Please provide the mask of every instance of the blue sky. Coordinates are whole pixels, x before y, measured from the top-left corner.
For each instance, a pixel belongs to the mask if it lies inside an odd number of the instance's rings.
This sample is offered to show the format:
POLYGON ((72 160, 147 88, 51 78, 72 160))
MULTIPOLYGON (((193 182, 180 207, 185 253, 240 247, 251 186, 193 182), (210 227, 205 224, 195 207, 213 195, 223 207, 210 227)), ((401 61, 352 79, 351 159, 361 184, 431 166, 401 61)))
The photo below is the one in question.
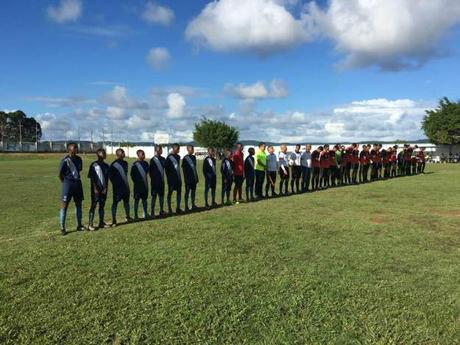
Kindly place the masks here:
POLYGON ((203 116, 226 121, 240 128, 242 139, 286 141, 345 141, 381 139, 417 139, 423 137, 419 124, 425 109, 435 106, 439 97, 459 98, 460 64, 458 45, 460 34, 460 4, 454 0, 432 0, 428 1, 390 0, 377 5, 371 0, 336 0, 313 2, 297 0, 228 0, 210 1, 78 0, 19 0, 4 2, 1 8, 0 39, 4 48, 0 60, 0 103, 2 109, 20 109, 41 121, 46 137, 74 138, 93 129, 97 136, 114 130, 115 140, 153 140, 156 133, 169 133, 173 140, 190 140, 194 122, 203 116))

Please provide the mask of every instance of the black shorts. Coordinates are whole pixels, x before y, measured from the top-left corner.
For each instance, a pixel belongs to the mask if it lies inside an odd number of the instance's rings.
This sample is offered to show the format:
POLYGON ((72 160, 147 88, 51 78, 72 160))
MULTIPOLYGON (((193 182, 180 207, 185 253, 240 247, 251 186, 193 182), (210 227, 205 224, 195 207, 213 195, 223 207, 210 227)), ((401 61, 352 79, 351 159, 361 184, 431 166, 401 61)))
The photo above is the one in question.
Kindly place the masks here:
POLYGON ((130 198, 128 193, 124 194, 115 194, 114 192, 113 197, 113 202, 117 203, 121 201, 123 201, 125 203, 129 202, 129 200, 130 198))
POLYGON ((235 187, 237 188, 241 188, 243 184, 244 178, 243 176, 239 175, 235 175, 233 181, 234 179, 235 187))
POLYGON ((266 175, 267 179, 267 184, 270 184, 270 180, 271 178, 271 182, 275 183, 276 181, 276 171, 267 171, 266 175))
POLYGON ((81 181, 72 182, 64 181, 62 185, 62 189, 61 198, 62 202, 69 203, 72 199, 73 198, 76 203, 80 203, 84 198, 83 194, 83 190, 81 181))
POLYGON ((139 200, 140 199, 144 200, 148 199, 148 192, 134 192, 133 197, 135 200, 139 200))
POLYGON ((208 188, 212 189, 216 189, 216 183, 217 185, 216 181, 217 182, 215 178, 213 179, 206 179, 205 182, 205 188, 208 189, 208 188))
POLYGON ((195 191, 196 190, 197 184, 195 183, 186 183, 185 185, 186 189, 195 191))
POLYGON ((289 168, 287 167, 285 167, 285 173, 281 167, 279 169, 279 173, 280 177, 282 180, 286 180, 290 178, 289 168))
POLYGON ((95 193, 93 189, 91 191, 91 203, 94 204, 98 203, 103 204, 105 204, 107 198, 107 194, 103 194, 100 192, 97 194, 95 193))
POLYGON ((292 177, 293 179, 297 179, 301 178, 302 172, 302 167, 300 166, 293 166, 292 169, 292 177))

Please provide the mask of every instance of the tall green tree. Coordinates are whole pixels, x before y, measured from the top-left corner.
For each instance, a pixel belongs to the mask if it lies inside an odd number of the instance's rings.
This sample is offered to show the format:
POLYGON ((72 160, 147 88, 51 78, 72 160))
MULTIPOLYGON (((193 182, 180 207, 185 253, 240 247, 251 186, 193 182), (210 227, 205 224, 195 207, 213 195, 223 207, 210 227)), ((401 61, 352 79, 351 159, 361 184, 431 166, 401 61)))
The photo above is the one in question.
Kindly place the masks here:
POLYGON ((213 147, 217 149, 220 153, 226 148, 232 148, 237 142, 239 138, 239 132, 236 128, 229 125, 222 121, 217 121, 204 118, 201 121, 195 124, 195 130, 193 134, 194 139, 200 146, 207 147, 213 147))
POLYGON ((42 132, 40 124, 33 117, 29 117, 22 111, 18 110, 18 111, 5 113, 7 112, 0 111, 0 141, 19 142, 21 137, 23 142, 35 142, 38 138, 38 142, 42 136, 42 132))
POLYGON ((435 144, 449 145, 460 144, 460 101, 456 102, 452 102, 446 97, 441 99, 437 108, 433 110, 427 110, 422 123, 422 128, 429 139, 435 144))

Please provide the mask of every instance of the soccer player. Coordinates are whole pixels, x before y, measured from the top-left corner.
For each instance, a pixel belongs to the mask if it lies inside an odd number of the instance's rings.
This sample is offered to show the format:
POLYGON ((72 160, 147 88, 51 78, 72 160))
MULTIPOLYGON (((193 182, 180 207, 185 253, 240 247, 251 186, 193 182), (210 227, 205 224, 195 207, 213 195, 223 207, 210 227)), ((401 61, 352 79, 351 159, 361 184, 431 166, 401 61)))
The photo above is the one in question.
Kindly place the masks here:
POLYGON ((167 203, 168 207, 168 211, 170 216, 173 214, 172 207, 171 199, 174 192, 176 192, 176 213, 180 214, 182 211, 180 207, 181 202, 182 180, 180 168, 180 145, 175 142, 172 146, 172 152, 168 156, 165 163, 165 171, 167 179, 168 185, 167 203))
POLYGON ((294 152, 292 152, 289 158, 289 164, 291 167, 291 191, 294 195, 294 193, 299 193, 300 191, 300 181, 302 173, 301 161, 301 157, 302 153, 300 152, 301 146, 302 145, 296 144, 294 152), (296 187, 294 191, 294 186, 296 187))
POLYGON ((208 200, 209 190, 211 190, 212 208, 217 206, 216 200, 215 202, 216 196, 216 165, 215 152, 214 148, 208 148, 208 154, 203 163, 203 174, 205 178, 205 189, 204 193, 205 203, 206 208, 210 208, 208 200))
POLYGON ((266 162, 267 160, 265 151, 266 147, 265 143, 261 142, 258 146, 258 150, 256 154, 256 158, 255 175, 256 179, 255 184, 255 193, 257 199, 263 199, 263 188, 265 176, 266 166, 266 162))
POLYGON ((278 160, 274 152, 274 147, 270 145, 268 148, 267 163, 267 169, 266 173, 267 177, 267 180, 265 188, 265 196, 268 197, 269 195, 269 191, 271 188, 271 193, 272 197, 278 196, 277 195, 275 191, 276 183, 276 177, 278 169, 278 160))
POLYGON ((351 158, 353 150, 352 146, 345 148, 345 146, 342 146, 343 154, 342 153, 343 159, 343 179, 344 184, 349 184, 352 182, 351 179, 351 169, 352 165, 351 158))
POLYGON ((234 168, 234 182, 235 184, 233 192, 233 203, 238 204, 242 199, 242 187, 244 179, 244 159, 243 146, 240 142, 236 144, 236 149, 232 157, 233 164, 234 168))
POLYGON ((417 153, 418 167, 417 165, 418 173, 420 174, 424 174, 425 167, 426 163, 425 152, 425 148, 423 147, 421 147, 417 153))
POLYGON ((151 159, 149 167, 149 172, 151 184, 151 193, 152 197, 151 208, 151 217, 154 218, 155 216, 155 209, 157 197, 158 197, 159 201, 160 208, 159 217, 165 216, 164 207, 165 181, 164 182, 165 172, 165 167, 166 159, 162 156, 163 150, 161 145, 155 145, 155 156, 151 159))
POLYGON ((230 199, 230 194, 234 177, 234 172, 233 163, 231 160, 232 153, 230 149, 225 149, 224 153, 224 157, 221 163, 222 188, 221 191, 221 204, 224 205, 224 199, 226 200, 225 202, 226 206, 231 204, 230 199))
POLYGON ((390 165, 389 161, 390 155, 390 151, 383 148, 382 147, 381 154, 383 169, 383 177, 386 179, 390 177, 390 165))
POLYGON ((360 153, 359 160, 360 158, 360 182, 365 183, 369 182, 368 181, 368 176, 370 160, 369 147, 369 145, 364 144, 366 145, 362 145, 362 149, 360 153))
POLYGON ((189 197, 191 197, 192 206, 190 210, 195 211, 198 209, 196 205, 196 188, 199 181, 197 173, 196 164, 196 157, 194 154, 194 145, 187 145, 187 155, 185 155, 182 161, 182 169, 184 177, 185 187, 185 210, 186 212, 190 211, 189 204, 189 197))
POLYGON ((356 143, 354 143, 350 146, 352 147, 350 161, 351 159, 351 178, 352 184, 357 184, 358 182, 359 162, 359 145, 356 143))
POLYGON ((83 231, 84 229, 82 222, 82 202, 84 198, 82 185, 80 176, 83 166, 82 159, 77 155, 78 151, 78 146, 74 143, 68 143, 67 148, 68 154, 61 160, 59 168, 59 179, 61 180, 62 186, 60 217, 60 228, 62 236, 67 234, 66 225, 65 227, 66 221, 67 210, 70 202, 73 197, 76 209, 77 231, 83 231))
POLYGON ((252 201, 254 201, 254 191, 255 173, 254 166, 255 168, 255 163, 254 159, 255 151, 252 147, 248 149, 249 156, 245 159, 244 168, 244 174, 246 181, 245 192, 246 190, 246 200, 247 202, 252 201))
POLYGON ((313 172, 312 173, 312 190, 317 190, 319 189, 320 179, 320 155, 323 150, 323 146, 319 146, 316 150, 313 151, 311 155, 313 172))
POLYGON ((337 165, 336 170, 337 181, 337 185, 342 185, 343 181, 342 180, 342 158, 343 152, 340 144, 336 144, 335 147, 335 160, 337 165))
POLYGON ((338 145, 336 145, 330 150, 329 151, 329 170, 330 184, 333 188, 334 187, 338 184, 338 169, 336 157, 336 152, 338 149, 338 145))
POLYGON ((116 160, 110 165, 109 172, 109 177, 113 187, 112 189, 113 193, 112 214, 112 225, 113 227, 117 226, 117 221, 116 217, 117 211, 118 202, 123 201, 124 208, 127 222, 131 222, 129 201, 130 195, 130 189, 127 175, 128 173, 128 163, 124 160, 125 156, 125 153, 123 149, 120 148, 116 150, 116 160))
POLYGON ((406 144, 405 147, 404 155, 404 159, 405 175, 407 176, 411 175, 411 167, 412 153, 413 151, 412 147, 408 144, 406 144))
POLYGON ((302 178, 302 192, 309 192, 311 173, 311 146, 312 145, 308 144, 305 147, 305 151, 303 152, 301 156, 302 178))
MULTIPOLYGON (((398 173, 399 176, 403 176, 405 171, 404 163, 404 159, 405 149, 404 147, 397 155, 398 173)), ((396 147, 396 151, 398 149, 397 145, 396 147)))
POLYGON ((288 195, 288 187, 290 176, 289 171, 288 160, 287 151, 287 147, 284 143, 280 147, 280 151, 278 155, 279 174, 280 176, 279 194, 282 195, 288 195), (283 191, 283 186, 284 188, 284 194, 283 191))
POLYGON ((370 152, 371 168, 371 181, 374 181, 378 179, 378 144, 373 144, 372 149, 370 152))
POLYGON ((95 209, 99 204, 98 214, 99 212, 99 223, 98 228, 101 229, 106 227, 104 222, 105 210, 105 206, 108 188, 109 165, 103 161, 106 159, 106 151, 101 148, 96 151, 97 160, 91 164, 88 173, 88 178, 90 179, 91 199, 91 204, 89 212, 89 221, 88 230, 91 231, 97 230, 94 226, 95 209))
POLYGON ((395 146, 391 148, 389 150, 389 155, 390 173, 390 177, 392 178, 397 176, 397 160, 398 162, 397 153, 397 146, 395 146))
POLYGON ((329 145, 325 144, 319 156, 320 170, 320 187, 323 188, 328 188, 329 186, 329 156, 330 158, 329 149, 329 145))
POLYGON ((139 202, 141 199, 144 215, 144 219, 147 219, 149 217, 147 209, 147 202, 149 191, 148 183, 149 165, 145 160, 145 152, 142 150, 137 150, 136 154, 138 159, 132 164, 130 175, 134 185, 133 189, 134 205, 134 218, 137 222, 139 219, 138 214, 138 210, 139 202))
POLYGON ((417 168, 417 159, 418 161, 417 155, 418 145, 415 145, 415 146, 411 153, 411 164, 412 170, 411 168, 412 174, 412 175, 416 175, 418 173, 417 168))

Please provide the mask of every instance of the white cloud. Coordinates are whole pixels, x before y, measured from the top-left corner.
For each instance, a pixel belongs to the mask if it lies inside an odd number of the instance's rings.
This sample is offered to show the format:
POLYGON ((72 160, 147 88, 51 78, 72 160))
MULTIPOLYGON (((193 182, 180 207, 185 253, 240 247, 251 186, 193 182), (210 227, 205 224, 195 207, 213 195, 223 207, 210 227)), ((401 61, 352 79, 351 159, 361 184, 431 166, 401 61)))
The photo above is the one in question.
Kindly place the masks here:
POLYGON ((59 5, 57 6, 48 6, 47 12, 48 16, 53 20, 58 23, 74 22, 78 20, 82 13, 82 4, 81 0, 60 0, 59 5))
POLYGON ((184 117, 185 113, 186 102, 184 97, 181 94, 177 93, 170 93, 167 98, 168 110, 167 114, 169 118, 175 119, 179 119, 184 117))
POLYGON ((173 21, 175 16, 173 11, 169 7, 161 6, 157 4, 152 2, 148 2, 145 7, 145 9, 142 15, 143 19, 148 22, 162 25, 167 26, 173 21))
POLYGON ((171 59, 170 53, 169 53, 168 49, 162 47, 159 47, 155 48, 151 48, 147 56, 147 61, 151 67, 155 69, 156 70, 163 70, 168 66, 171 59))
POLYGON ((146 109, 149 107, 147 103, 143 101, 140 101, 132 97, 128 96, 127 92, 127 88, 122 86, 115 86, 111 91, 107 93, 101 98, 101 102, 113 107, 116 107, 126 109, 146 109))
POLYGON ((278 52, 299 44, 308 40, 309 36, 303 27, 301 21, 297 19, 285 8, 286 2, 277 0, 253 0, 249 1, 233 0, 221 0, 209 3, 196 18, 191 21, 186 30, 186 38, 200 46, 210 47, 212 50, 224 52, 246 51, 262 55, 267 55, 278 52))
POLYGON ((437 44, 450 28, 460 23, 460 2, 456 0, 387 0, 383 1, 369 0, 330 0, 328 7, 324 9, 312 2, 308 7, 308 12, 304 14, 304 22, 309 24, 309 29, 330 38, 336 43, 336 49, 346 55, 345 60, 341 62, 341 67, 350 68, 377 65, 384 70, 396 70, 408 68, 417 68, 430 59, 444 53, 437 44))
POLYGON ((271 83, 267 86, 261 81, 249 85, 242 83, 238 85, 228 84, 224 87, 226 92, 244 100, 268 99, 271 98, 283 98, 287 97, 289 93, 286 84, 280 80, 275 79, 270 82, 271 83))

